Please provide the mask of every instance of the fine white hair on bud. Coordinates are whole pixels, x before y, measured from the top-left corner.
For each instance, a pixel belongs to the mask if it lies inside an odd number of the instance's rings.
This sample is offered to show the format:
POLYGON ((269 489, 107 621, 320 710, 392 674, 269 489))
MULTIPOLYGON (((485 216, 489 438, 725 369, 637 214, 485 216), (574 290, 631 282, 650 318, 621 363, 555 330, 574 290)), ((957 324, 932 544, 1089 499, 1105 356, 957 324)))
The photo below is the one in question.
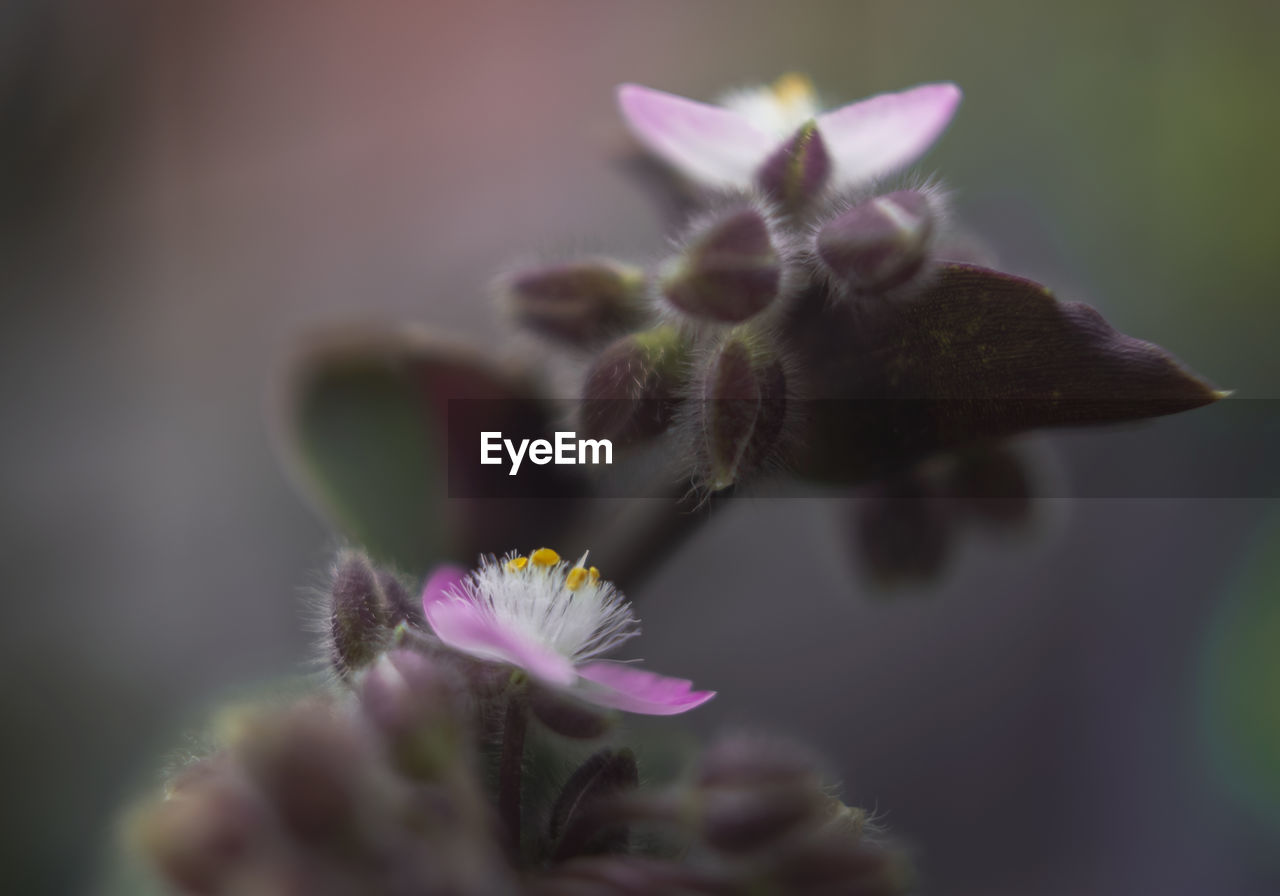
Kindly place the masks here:
POLYGON ((832 295, 838 298, 865 295, 899 298, 912 294, 928 283, 938 261, 937 249, 949 230, 947 193, 938 185, 928 181, 904 185, 897 189, 843 195, 829 202, 825 211, 816 218, 807 244, 815 273, 827 280, 832 295))
POLYGON ((571 348, 592 348, 641 323, 645 315, 646 278, 643 269, 617 260, 601 257, 589 257, 557 262, 533 262, 514 268, 493 280, 492 289, 501 309, 523 328, 559 345, 571 348))
POLYGON ((701 353, 674 428, 678 455, 687 459, 689 480, 695 493, 705 497, 733 486, 741 486, 769 472, 785 466, 802 433, 804 388, 802 371, 769 328, 752 322, 724 333, 701 353))
POLYGON ((705 213, 693 218, 673 240, 673 253, 658 266, 651 293, 655 310, 664 317, 692 328, 733 326, 747 320, 775 315, 804 284, 805 274, 799 241, 783 219, 776 203, 753 190, 728 192, 714 197, 705 213))

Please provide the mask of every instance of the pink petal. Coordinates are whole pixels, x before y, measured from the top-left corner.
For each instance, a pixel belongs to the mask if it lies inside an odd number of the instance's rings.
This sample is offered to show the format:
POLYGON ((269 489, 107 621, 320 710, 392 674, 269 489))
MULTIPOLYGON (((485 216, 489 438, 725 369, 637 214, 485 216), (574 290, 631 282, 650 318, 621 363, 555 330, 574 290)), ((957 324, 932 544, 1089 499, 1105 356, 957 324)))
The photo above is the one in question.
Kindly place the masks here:
POLYGON ((508 663, 526 670, 535 677, 552 684, 567 686, 577 678, 572 664, 568 659, 517 631, 509 630, 476 604, 468 600, 457 597, 436 601, 424 607, 427 620, 435 634, 445 643, 460 651, 481 659, 508 663))
POLYGON ((459 592, 458 586, 467 573, 461 567, 447 564, 436 567, 430 575, 423 589, 422 600, 424 612, 429 613, 431 605, 441 600, 447 600, 450 592, 459 592))
POLYGON ((954 84, 939 83, 919 86, 902 92, 878 95, 821 115, 818 120, 819 129, 835 162, 835 180, 837 187, 862 184, 892 173, 914 162, 940 135, 950 121, 961 98, 961 92, 954 84))
POLYGON ((633 666, 604 661, 597 661, 580 666, 577 671, 582 678, 599 686, 580 691, 581 696, 599 705, 642 714, 667 715, 682 713, 698 706, 715 696, 715 691, 691 691, 692 683, 686 680, 662 676, 633 666))
POLYGON ((652 152, 695 181, 712 187, 741 186, 749 182, 776 142, 736 112, 636 85, 626 84, 618 88, 618 99, 621 110, 635 136, 652 152))

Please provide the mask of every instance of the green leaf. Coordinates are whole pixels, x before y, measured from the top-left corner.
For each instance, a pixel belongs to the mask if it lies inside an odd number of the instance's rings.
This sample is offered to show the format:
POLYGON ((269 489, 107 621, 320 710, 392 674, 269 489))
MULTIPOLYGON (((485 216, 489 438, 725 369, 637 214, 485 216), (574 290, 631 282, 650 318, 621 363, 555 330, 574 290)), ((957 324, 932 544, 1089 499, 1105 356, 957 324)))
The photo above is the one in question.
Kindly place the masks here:
POLYGON ((542 437, 549 429, 546 410, 529 375, 491 363, 478 352, 410 328, 379 330, 344 328, 315 335, 287 365, 278 398, 279 444, 296 481, 322 513, 379 561, 419 576, 446 559, 471 564, 478 555, 549 544, 573 516, 571 505, 582 485, 549 466, 521 472, 517 487, 530 497, 501 502, 484 498, 483 479, 497 468, 479 466, 478 432, 489 429, 514 435, 542 437))
POLYGON ((807 431, 794 467, 801 476, 854 483, 902 468, 931 454, 1044 427, 1090 425, 1140 419, 1174 413, 1212 403, 1224 395, 1190 372, 1161 347, 1118 333, 1091 306, 1057 301, 1048 290, 1032 281, 972 265, 948 264, 921 295, 898 300, 870 297, 833 301, 821 290, 802 297, 785 325, 784 337, 793 357, 805 359, 807 431))

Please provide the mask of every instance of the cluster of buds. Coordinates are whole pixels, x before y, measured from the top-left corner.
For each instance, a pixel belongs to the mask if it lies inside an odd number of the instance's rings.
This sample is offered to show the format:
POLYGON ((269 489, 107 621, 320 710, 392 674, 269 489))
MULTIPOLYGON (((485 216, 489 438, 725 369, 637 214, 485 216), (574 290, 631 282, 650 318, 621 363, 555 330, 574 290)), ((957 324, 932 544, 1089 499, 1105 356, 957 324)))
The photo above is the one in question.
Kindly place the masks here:
POLYGON ((592 438, 610 438, 618 448, 644 443, 669 433, 698 491, 717 492, 789 459, 807 399, 822 395, 819 368, 791 335, 830 301, 847 303, 906 298, 927 281, 935 264, 945 219, 942 197, 935 188, 878 190, 881 177, 913 160, 941 130, 959 98, 951 85, 934 85, 866 102, 899 118, 899 146, 872 167, 850 163, 851 156, 866 156, 866 140, 883 127, 870 117, 862 129, 838 116, 818 116, 809 82, 791 74, 770 88, 737 96, 727 109, 717 109, 635 86, 622 88, 620 105, 638 139, 670 165, 671 184, 697 200, 669 256, 650 270, 604 259, 519 271, 500 280, 500 299, 523 326, 589 357, 581 388, 580 425, 592 438), (736 138, 732 131, 702 135, 688 133, 721 125, 733 114, 756 135, 766 128, 780 140, 732 147, 717 142, 736 138), (725 167, 724 155, 755 154, 750 164, 725 167))
POLYGON ((710 747, 688 772, 667 783, 651 781, 613 723, 617 710, 664 715, 691 709, 713 696, 677 679, 590 657, 636 634, 626 601, 591 565, 566 563, 552 550, 491 559, 469 574, 445 567, 427 579, 420 611, 408 606, 405 584, 358 553, 345 552, 333 567, 323 646, 333 668, 332 689, 293 702, 236 711, 223 719, 215 752, 184 766, 170 781, 164 799, 137 809, 131 828, 136 842, 166 883, 179 893, 382 894, 432 893, 517 894, 737 893, 900 892, 907 881, 899 854, 882 845, 862 814, 830 797, 809 754, 790 746, 753 738, 728 738, 710 747))
POLYGON ((621 579, 634 582, 730 493, 770 478, 785 489, 788 477, 842 501, 868 488, 856 538, 881 578, 917 578, 941 568, 956 529, 1010 503, 981 476, 956 489, 917 475, 940 461, 985 452, 1033 430, 1139 420, 1201 407, 1225 397, 1161 347, 1117 332, 1089 305, 1059 300, 1041 284, 989 267, 979 241, 957 228, 940 190, 905 172, 947 128, 961 96, 954 84, 928 84, 822 112, 806 79, 789 75, 770 87, 731 94, 719 107, 628 84, 617 92, 621 114, 642 151, 627 159, 671 216, 672 248, 649 266, 596 257, 515 271, 500 279, 497 290, 511 319, 536 336, 533 364, 499 362, 490 347, 465 347, 409 327, 321 334, 289 365, 282 389, 285 447, 312 497, 333 520, 381 559, 420 573, 432 559, 466 560, 499 547, 543 538, 594 546, 621 579), (668 507, 620 515, 592 497, 661 498, 668 507), (579 454, 560 454, 561 427, 573 418, 579 454), (504 434, 509 469, 491 454, 494 433, 504 434), (952 506, 905 498, 922 490, 952 506))

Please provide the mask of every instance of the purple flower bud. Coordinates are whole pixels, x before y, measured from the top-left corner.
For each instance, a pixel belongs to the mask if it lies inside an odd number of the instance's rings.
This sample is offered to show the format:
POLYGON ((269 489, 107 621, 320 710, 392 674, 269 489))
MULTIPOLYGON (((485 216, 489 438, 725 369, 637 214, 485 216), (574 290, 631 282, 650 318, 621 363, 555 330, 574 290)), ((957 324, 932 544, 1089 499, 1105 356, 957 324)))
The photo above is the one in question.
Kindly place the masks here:
POLYGON ((463 686, 454 670, 415 650, 402 648, 385 653, 365 674, 359 689, 361 704, 366 716, 387 740, 393 760, 403 774, 421 780, 435 779, 456 763, 464 733, 460 705, 463 701, 463 686))
POLYGON ((937 577, 944 567, 952 549, 953 530, 945 501, 939 498, 927 483, 910 478, 874 486, 855 506, 853 523, 857 545, 870 574, 882 584, 891 586, 927 582, 937 577))
POLYGON ((739 735, 722 738, 707 749, 701 761, 697 782, 704 834, 709 844, 725 852, 743 852, 753 850, 781 837, 802 824, 820 821, 829 811, 829 798, 823 791, 813 756, 806 750, 788 741, 775 738, 739 735))
POLYGON ((824 830, 794 841, 773 858, 767 874, 771 884, 781 892, 794 893, 814 892, 894 896, 908 892, 912 888, 913 878, 912 870, 904 855, 858 837, 851 837, 838 830, 824 830))
POLYGON ((832 165, 828 150, 815 121, 811 120, 799 128, 794 135, 768 157, 757 173, 757 183, 766 194, 777 201, 787 210, 793 213, 804 209, 820 194, 830 180, 832 165))
POLYGON ((589 438, 610 439, 617 446, 622 447, 639 443, 662 433, 670 424, 687 371, 688 343, 676 326, 664 325, 653 329, 623 337, 606 348, 592 365, 587 375, 580 412, 582 427, 589 438))
POLYGON ((388 628, 393 630, 403 622, 422 628, 425 623, 420 600, 415 599, 408 588, 392 573, 386 570, 377 570, 377 582, 385 599, 388 612, 388 628))
POLYGON ((694 318, 727 323, 738 323, 760 313, 778 297, 783 286, 783 263, 764 215, 751 205, 743 204, 727 210, 695 227, 681 254, 667 263, 660 281, 661 294, 673 308, 694 318))
POLYGON ((935 216, 928 196, 923 192, 907 190, 890 193, 859 204, 837 216, 823 226, 816 237, 817 256, 836 278, 861 291, 878 292, 890 290, 907 282, 922 270, 928 258, 929 245, 935 230, 935 216))
POLYGON ((700 800, 702 808, 702 833, 709 845, 724 852, 741 853, 754 851, 782 838, 804 824, 816 821, 819 817, 821 791, 815 787, 776 785, 754 786, 745 784, 739 787, 715 788, 704 791, 700 800))
POLYGON ((788 784, 817 783, 817 762, 808 750, 792 742, 777 738, 746 735, 736 735, 721 738, 706 749, 701 760, 698 781, 702 787, 734 786, 747 782, 766 784, 788 784))
POLYGON ((957 501, 958 508, 977 520, 1001 528, 1013 528, 1029 522, 1032 510, 1033 487, 1030 472, 1016 454, 1005 446, 985 446, 966 451, 957 457, 953 467, 948 471, 945 484, 946 494, 957 501))
POLYGON ((368 744, 351 722, 320 700, 306 700, 275 714, 265 712, 248 724, 236 749, 248 774, 272 804, 285 827, 305 843, 330 844, 353 832, 369 755, 368 744))
POLYGON ((502 299, 520 324, 540 334, 577 347, 589 347, 637 325, 642 320, 646 285, 644 272, 638 268, 609 260, 586 260, 578 262, 522 271, 502 279, 497 288, 502 299))
POLYGON ((388 639, 393 627, 393 606, 386 589, 397 584, 392 577, 381 578, 364 553, 348 552, 340 556, 333 570, 331 589, 330 628, 333 666, 340 674, 345 676, 371 662, 380 652, 388 639))
POLYGON ((677 861, 637 855, 595 856, 577 858, 557 867, 545 876, 530 882, 530 896, 648 896, 652 894, 679 894, 693 896, 718 894, 724 896, 742 891, 731 884, 730 871, 688 861, 677 861))
POLYGON ((639 775, 635 756, 631 750, 605 748, 592 755, 569 777, 552 807, 549 823, 549 835, 556 845, 552 859, 559 861, 580 855, 625 851, 628 840, 627 819, 624 813, 621 818, 608 811, 608 797, 637 788, 639 775))
POLYGON ((164 801, 145 807, 134 820, 131 833, 139 849, 169 881, 185 892, 201 894, 221 892, 239 869, 252 862, 265 833, 271 829, 271 822, 257 797, 238 776, 202 761, 197 775, 183 774, 184 786, 164 801))
POLYGON ((723 490, 762 468, 778 453, 788 415, 787 378, 780 358, 763 337, 739 329, 730 333, 710 357, 701 377, 700 468, 695 474, 713 491, 723 490))

